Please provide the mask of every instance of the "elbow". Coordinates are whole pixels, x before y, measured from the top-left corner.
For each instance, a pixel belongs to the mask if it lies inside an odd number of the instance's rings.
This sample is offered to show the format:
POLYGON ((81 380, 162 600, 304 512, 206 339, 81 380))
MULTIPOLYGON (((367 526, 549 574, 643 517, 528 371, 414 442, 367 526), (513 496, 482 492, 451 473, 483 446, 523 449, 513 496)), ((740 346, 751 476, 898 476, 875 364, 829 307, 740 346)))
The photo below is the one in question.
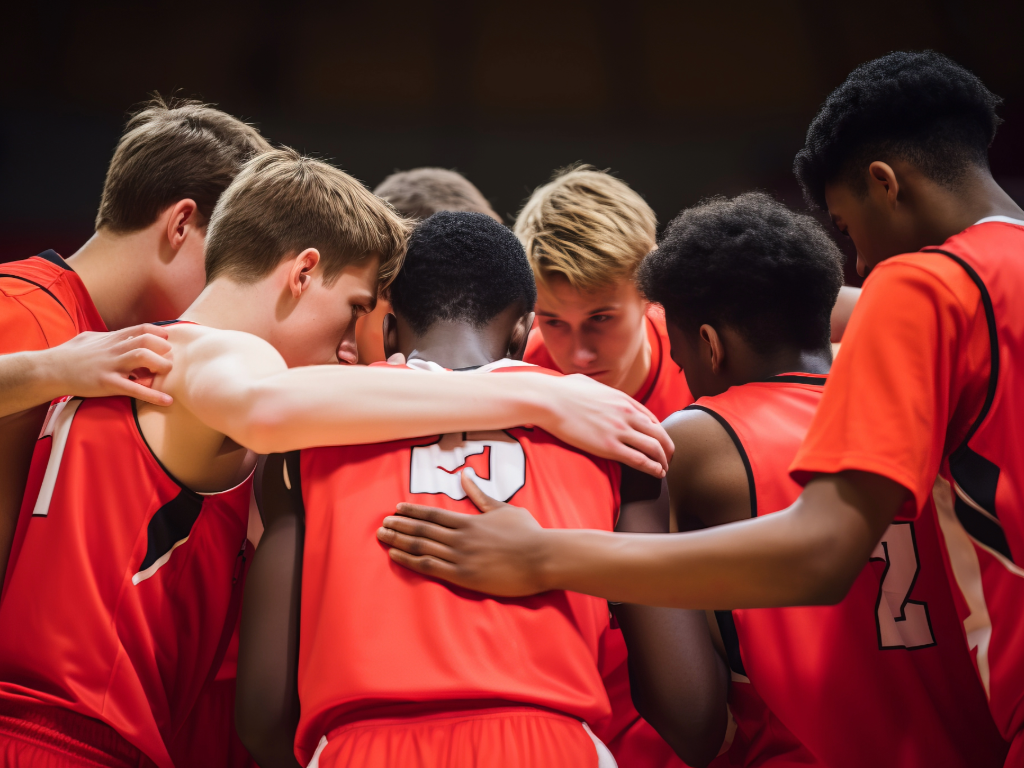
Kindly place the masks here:
POLYGON ((680 759, 691 768, 704 768, 717 757, 724 742, 728 725, 728 713, 724 700, 724 694, 720 697, 712 697, 705 706, 696 709, 688 708, 685 712, 647 702, 641 692, 633 689, 633 702, 638 712, 669 745, 680 759))
POLYGON ((264 455, 290 450, 292 446, 286 445, 283 439, 284 432, 290 421, 278 403, 272 398, 261 397, 258 392, 254 392, 247 400, 247 406, 241 413, 237 423, 228 434, 238 444, 258 454, 264 455))
POLYGON ((269 713, 262 711, 258 703, 252 701, 247 702, 240 698, 236 701, 235 718, 235 728, 240 740, 250 754, 255 763, 263 768, 292 768, 297 765, 293 751, 293 736, 291 731, 269 713))

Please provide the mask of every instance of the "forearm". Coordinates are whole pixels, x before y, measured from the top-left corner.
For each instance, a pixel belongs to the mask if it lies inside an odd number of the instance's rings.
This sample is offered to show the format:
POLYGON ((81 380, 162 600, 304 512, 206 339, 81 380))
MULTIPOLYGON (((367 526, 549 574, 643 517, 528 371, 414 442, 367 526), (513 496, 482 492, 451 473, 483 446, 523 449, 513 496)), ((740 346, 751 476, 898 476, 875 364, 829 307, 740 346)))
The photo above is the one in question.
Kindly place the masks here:
POLYGON ((840 343, 853 311, 860 297, 861 289, 850 286, 842 286, 831 314, 831 342, 840 343))
POLYGON ((261 453, 280 452, 322 445, 370 443, 457 431, 484 431, 542 422, 550 416, 543 393, 551 377, 529 373, 501 376, 449 375, 378 368, 325 366, 314 368, 293 369, 254 383, 238 423, 247 431, 244 445, 261 453))
POLYGON ((0 418, 46 403, 67 393, 60 391, 62 383, 53 374, 52 366, 49 365, 49 350, 40 350, 14 353, 0 356, 0 418))

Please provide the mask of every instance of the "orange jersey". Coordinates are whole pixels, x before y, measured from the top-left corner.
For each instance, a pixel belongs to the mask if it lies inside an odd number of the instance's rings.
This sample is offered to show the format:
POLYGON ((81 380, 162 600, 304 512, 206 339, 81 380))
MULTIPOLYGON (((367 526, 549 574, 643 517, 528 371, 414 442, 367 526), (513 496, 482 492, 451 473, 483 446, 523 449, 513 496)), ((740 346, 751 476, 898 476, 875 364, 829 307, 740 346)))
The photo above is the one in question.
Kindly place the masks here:
POLYGON ((1024 320, 1014 306, 1024 288, 1024 223, 999 217, 974 225, 935 248, 886 260, 872 271, 844 339, 843 350, 817 416, 790 470, 802 482, 812 473, 859 469, 887 477, 913 492, 913 501, 899 514, 903 518, 932 517, 936 511, 947 552, 946 565, 965 634, 992 713, 1005 739, 1014 741, 1017 760, 1024 760, 1024 569, 1024 461, 1017 446, 1023 414, 1017 413, 1024 356, 1024 320))
MULTIPOLYGON (((742 761, 723 757, 723 765, 755 765, 769 755, 777 756, 771 765, 808 764, 800 744, 823 766, 858 768, 866 765, 905 768, 937 766, 1002 766, 1006 747, 986 709, 983 692, 975 676, 944 569, 942 549, 933 518, 893 523, 844 599, 835 606, 735 610, 718 614, 734 680, 729 695, 740 738, 732 745, 748 751, 742 761), (766 727, 776 717, 785 729, 766 727)), ((825 376, 786 374, 768 380, 734 387, 720 395, 701 399, 693 406, 714 415, 732 437, 747 470, 753 516, 765 515, 791 506, 803 490, 786 472, 807 432, 821 398, 825 376)))
MULTIPOLYGON (((668 744, 640 717, 632 703, 627 664, 627 649, 620 629, 615 628, 603 639, 602 662, 606 675, 613 712, 612 718, 604 728, 598 730, 598 735, 610 745, 616 758, 621 764, 657 768, 683 765, 668 744)), ((682 370, 670 357, 671 348, 663 309, 657 305, 650 305, 646 313, 647 334, 651 352, 651 368, 643 384, 632 396, 647 407, 660 421, 692 403, 693 399, 682 370)), ((530 334, 523 360, 547 369, 559 370, 545 345, 540 328, 534 328, 530 334)))
POLYGON ((198 494, 179 484, 151 452, 138 427, 133 400, 123 397, 55 401, 36 447, 0 609, 0 701, 40 704, 72 711, 105 723, 163 768, 172 768, 168 749, 207 682, 212 682, 235 625, 245 568, 250 481, 222 493, 198 494))
POLYGON ((617 464, 577 451, 541 430, 523 427, 502 431, 453 434, 371 445, 302 450, 299 463, 290 455, 290 488, 300 483, 306 523, 302 583, 299 668, 301 717, 296 738, 296 754, 302 764, 308 763, 323 735, 347 723, 420 712, 514 705, 538 707, 593 724, 609 717, 609 704, 599 667, 599 643, 610 622, 605 600, 560 590, 522 599, 493 598, 423 577, 393 563, 374 535, 382 520, 403 500, 477 514, 461 487, 460 476, 465 471, 491 496, 529 509, 544 527, 612 529, 619 510, 621 469, 617 464))
POLYGON ((83 331, 103 331, 107 330, 80 278, 54 251, 46 251, 41 254, 24 260, 0 264, 0 354, 49 348, 61 344, 83 331))
MULTIPOLYGON (((671 350, 664 312, 660 306, 650 305, 646 314, 648 340, 651 350, 651 367, 643 384, 631 397, 645 405, 660 421, 694 401, 681 369, 670 357, 671 350)), ((523 361, 551 370, 559 370, 546 347, 540 329, 535 327, 530 333, 523 361)))

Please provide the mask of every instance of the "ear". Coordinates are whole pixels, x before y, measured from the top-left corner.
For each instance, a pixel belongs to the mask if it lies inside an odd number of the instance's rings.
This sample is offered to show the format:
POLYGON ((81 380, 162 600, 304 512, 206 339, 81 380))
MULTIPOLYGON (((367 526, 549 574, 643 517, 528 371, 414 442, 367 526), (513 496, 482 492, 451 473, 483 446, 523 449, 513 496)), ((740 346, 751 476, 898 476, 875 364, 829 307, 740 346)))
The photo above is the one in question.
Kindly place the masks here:
POLYGON ((389 359, 395 354, 400 352, 398 335, 397 320, 394 314, 389 312, 384 316, 383 323, 383 342, 385 359, 389 359))
POLYGON ((186 238, 190 229, 197 229, 200 225, 198 221, 201 217, 194 201, 190 199, 184 199, 179 201, 168 210, 165 223, 167 239, 173 251, 179 250, 186 238))
POLYGON ((721 338, 712 325, 704 324, 699 328, 700 337, 702 344, 702 352, 709 356, 712 370, 715 374, 719 374, 724 366, 726 357, 726 350, 721 338))
POLYGON ((896 206, 899 193, 899 183, 892 167, 887 163, 880 161, 874 161, 868 167, 869 185, 875 192, 884 194, 887 205, 892 208, 896 206))
POLYGON ((508 358, 521 361, 524 355, 530 331, 533 325, 535 313, 531 312, 522 317, 516 324, 513 329, 511 334, 507 353, 508 358))
POLYGON ((302 251, 294 258, 288 271, 288 288, 292 294, 296 298, 311 285, 312 279, 311 273, 319 263, 320 255, 317 249, 311 248, 302 251))

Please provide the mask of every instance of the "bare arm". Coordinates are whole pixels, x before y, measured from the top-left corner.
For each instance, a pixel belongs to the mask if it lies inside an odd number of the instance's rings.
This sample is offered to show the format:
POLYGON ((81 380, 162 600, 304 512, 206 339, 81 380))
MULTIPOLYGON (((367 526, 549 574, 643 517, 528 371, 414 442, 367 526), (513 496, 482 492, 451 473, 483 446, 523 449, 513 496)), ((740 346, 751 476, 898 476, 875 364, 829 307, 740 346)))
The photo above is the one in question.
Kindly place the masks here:
POLYGON ((465 515, 406 504, 399 505, 397 515, 386 518, 377 536, 392 547, 392 559, 418 572, 493 595, 520 596, 555 589, 577 591, 615 601, 693 609, 729 609, 837 603, 844 596, 910 492, 889 479, 863 471, 817 476, 790 508, 770 515, 701 531, 663 535, 607 533, 602 531, 541 529, 527 511, 503 504, 482 515, 465 515))
MULTIPOLYGON (((294 754, 294 739, 300 712, 297 683, 298 668, 299 619, 304 531, 303 518, 283 484, 283 455, 269 456, 262 474, 263 484, 261 503, 265 530, 248 575, 244 595, 239 651, 235 722, 240 738, 258 764, 264 768, 295 768, 299 765, 294 754)), ((296 470, 290 477, 299 478, 296 470)))
POLYGON ((406 370, 328 365, 286 369, 280 356, 268 343, 248 334, 218 331, 189 344, 179 380, 169 391, 204 423, 255 452, 265 454, 323 445, 368 443, 457 431, 485 431, 534 423, 576 447, 661 477, 673 444, 650 412, 627 396, 582 376, 559 377, 532 373, 451 376, 406 370))
POLYGON ((841 342, 847 325, 861 293, 861 288, 849 286, 842 286, 831 314, 831 342, 836 343, 841 342))
POLYGON ((171 369, 170 344, 166 341, 167 333, 162 327, 146 324, 111 333, 85 332, 62 344, 48 349, 15 353, 0 356, 0 417, 5 417, 67 395, 94 397, 126 395, 158 405, 168 405, 172 399, 166 394, 148 387, 155 375, 165 374, 171 369))

